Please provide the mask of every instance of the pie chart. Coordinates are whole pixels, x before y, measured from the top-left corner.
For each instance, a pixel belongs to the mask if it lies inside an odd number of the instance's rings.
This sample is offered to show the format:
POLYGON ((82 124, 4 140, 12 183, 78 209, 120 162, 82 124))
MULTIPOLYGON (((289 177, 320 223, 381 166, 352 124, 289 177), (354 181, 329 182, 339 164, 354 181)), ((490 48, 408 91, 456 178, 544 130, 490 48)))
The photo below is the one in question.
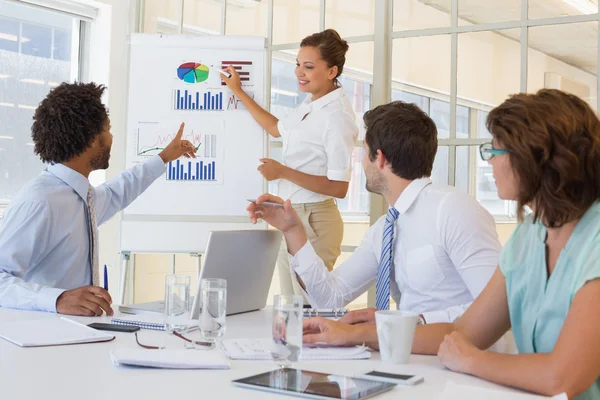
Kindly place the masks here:
POLYGON ((192 62, 188 62, 180 65, 177 70, 177 74, 179 79, 187 83, 199 83, 204 81, 208 78, 209 74, 209 68, 205 65, 198 63, 192 62))

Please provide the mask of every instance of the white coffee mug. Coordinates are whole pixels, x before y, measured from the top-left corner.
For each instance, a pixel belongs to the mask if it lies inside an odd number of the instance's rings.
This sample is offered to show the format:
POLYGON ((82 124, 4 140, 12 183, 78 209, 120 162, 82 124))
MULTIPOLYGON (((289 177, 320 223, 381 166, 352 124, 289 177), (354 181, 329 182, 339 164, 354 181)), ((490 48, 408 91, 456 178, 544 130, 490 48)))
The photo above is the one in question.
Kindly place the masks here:
POLYGON ((408 363, 411 352, 414 334, 418 320, 418 314, 401 311, 385 311, 375 311, 376 326, 379 344, 381 360, 387 362, 398 364, 408 363))

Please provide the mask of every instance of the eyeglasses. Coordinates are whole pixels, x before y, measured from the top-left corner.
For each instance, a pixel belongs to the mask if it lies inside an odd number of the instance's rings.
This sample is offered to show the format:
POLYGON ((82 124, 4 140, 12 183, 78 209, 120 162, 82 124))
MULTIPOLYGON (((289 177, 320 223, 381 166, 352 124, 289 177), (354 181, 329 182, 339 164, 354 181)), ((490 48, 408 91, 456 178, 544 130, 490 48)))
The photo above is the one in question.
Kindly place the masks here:
POLYGON ((494 156, 499 155, 507 154, 510 153, 506 150, 502 149, 496 149, 494 148, 492 143, 490 141, 489 143, 485 143, 481 145, 479 149, 480 153, 480 155, 483 161, 487 161, 491 160, 494 156))
MULTIPOLYGON (((182 339, 188 342, 184 344, 186 349, 210 349, 214 347, 214 343, 210 342, 196 341, 189 339, 177 332, 173 332, 173 335, 182 339)), ((136 343, 140 346, 146 349, 154 349, 158 350, 166 348, 162 346, 155 346, 147 345, 140 343, 138 336, 138 332, 135 332, 136 343)))

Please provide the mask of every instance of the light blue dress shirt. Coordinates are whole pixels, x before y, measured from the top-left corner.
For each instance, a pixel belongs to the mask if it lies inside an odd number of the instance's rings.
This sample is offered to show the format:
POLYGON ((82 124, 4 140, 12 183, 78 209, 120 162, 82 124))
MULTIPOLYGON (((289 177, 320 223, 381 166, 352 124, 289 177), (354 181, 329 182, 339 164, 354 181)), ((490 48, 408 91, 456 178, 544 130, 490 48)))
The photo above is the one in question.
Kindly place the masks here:
MULTIPOLYGON (((547 228, 540 222, 533 223, 533 217, 529 215, 523 223, 518 225, 511 238, 504 247, 500 256, 500 268, 505 277, 509 309, 513 333, 520 354, 549 353, 553 351, 575 295, 587 282, 600 277, 600 203, 597 202, 589 208, 577 225, 558 259, 551 275, 547 277, 545 244, 547 228)), ((600 399, 600 378, 588 390, 575 399, 579 400, 600 399)))
MULTIPOLYGON (((22 189, 7 209, 0 224, 0 307, 56 312, 56 299, 65 291, 92 284, 92 267, 90 263, 89 233, 87 213, 87 198, 89 183, 87 178, 62 164, 53 164, 22 189)), ((94 189, 97 224, 101 225, 132 202, 166 171, 165 165, 158 155, 143 164, 138 165, 94 189)))

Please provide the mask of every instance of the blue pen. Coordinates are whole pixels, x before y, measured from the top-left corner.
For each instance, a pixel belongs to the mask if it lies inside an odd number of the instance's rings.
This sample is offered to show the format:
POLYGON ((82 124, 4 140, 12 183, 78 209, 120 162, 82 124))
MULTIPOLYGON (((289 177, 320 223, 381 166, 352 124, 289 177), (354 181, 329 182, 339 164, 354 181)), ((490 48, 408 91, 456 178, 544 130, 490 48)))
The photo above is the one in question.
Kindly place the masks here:
POLYGON ((107 266, 105 263, 104 268, 104 289, 108 291, 108 275, 107 266))

